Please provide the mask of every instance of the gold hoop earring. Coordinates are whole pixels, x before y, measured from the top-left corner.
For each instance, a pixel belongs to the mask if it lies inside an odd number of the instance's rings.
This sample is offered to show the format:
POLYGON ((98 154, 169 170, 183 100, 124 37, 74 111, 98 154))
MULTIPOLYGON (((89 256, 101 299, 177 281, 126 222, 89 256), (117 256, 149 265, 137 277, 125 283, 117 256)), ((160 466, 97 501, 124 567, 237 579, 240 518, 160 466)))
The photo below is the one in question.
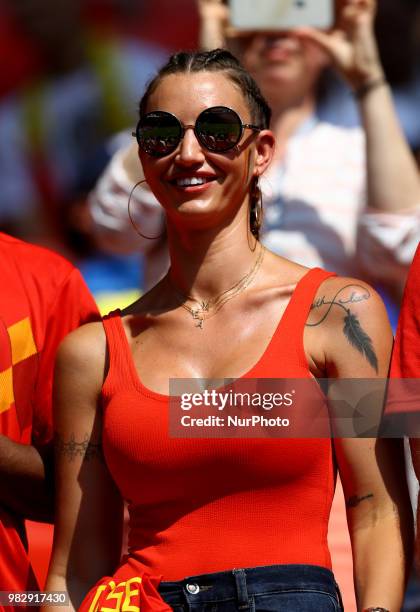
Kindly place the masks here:
POLYGON ((257 175, 255 178, 250 196, 250 226, 251 232, 255 238, 259 239, 259 233, 262 225, 263 217, 263 205, 262 194, 261 189, 259 185, 259 178, 257 175))
POLYGON ((141 184, 147 182, 145 178, 142 180, 137 182, 133 187, 130 192, 128 202, 128 214, 131 224, 138 235, 146 239, 150 240, 154 240, 160 238, 165 235, 165 231, 163 231, 160 235, 152 237, 148 236, 144 234, 140 231, 139 230, 131 214, 130 209, 130 205, 132 197, 133 194, 135 189, 141 184))

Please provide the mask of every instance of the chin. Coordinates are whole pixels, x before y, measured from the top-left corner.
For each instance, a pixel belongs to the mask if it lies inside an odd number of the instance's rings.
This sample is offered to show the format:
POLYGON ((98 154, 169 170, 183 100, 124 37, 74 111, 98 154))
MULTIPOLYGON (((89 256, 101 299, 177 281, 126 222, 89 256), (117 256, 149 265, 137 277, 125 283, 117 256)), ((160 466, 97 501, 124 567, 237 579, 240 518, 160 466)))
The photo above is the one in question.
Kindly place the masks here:
POLYGON ((214 212, 214 208, 211 203, 196 199, 192 199, 190 200, 186 200, 182 202, 178 202, 176 205, 176 213, 184 216, 188 215, 196 217, 203 217, 214 212))
POLYGON ((274 71, 268 73, 266 72, 263 79, 259 79, 258 83, 264 96, 267 97, 271 105, 286 103, 297 96, 299 97, 311 87, 307 82, 306 77, 304 80, 295 73, 274 70, 274 71))
POLYGON ((284 85, 292 85, 297 82, 302 80, 304 77, 304 71, 295 65, 285 63, 277 64, 273 63, 266 66, 259 73, 255 75, 258 83, 262 86, 266 86, 271 85, 271 87, 284 85))

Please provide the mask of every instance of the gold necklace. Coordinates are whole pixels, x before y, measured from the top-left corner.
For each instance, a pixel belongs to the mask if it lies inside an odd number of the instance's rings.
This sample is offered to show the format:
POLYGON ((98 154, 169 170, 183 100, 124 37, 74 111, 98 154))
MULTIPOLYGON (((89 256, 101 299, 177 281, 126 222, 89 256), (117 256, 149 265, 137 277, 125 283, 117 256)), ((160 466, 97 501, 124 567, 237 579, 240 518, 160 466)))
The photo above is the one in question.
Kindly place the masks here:
POLYGON ((250 271, 232 286, 213 298, 206 300, 201 300, 192 296, 183 293, 173 285, 169 275, 168 278, 175 292, 180 299, 180 306, 190 313, 196 323, 195 327, 203 329, 204 320, 212 317, 221 309, 224 304, 244 291, 251 283, 254 279, 262 263, 264 257, 265 249, 262 244, 259 253, 250 271), (199 307, 191 307, 186 304, 185 300, 195 301, 199 307))

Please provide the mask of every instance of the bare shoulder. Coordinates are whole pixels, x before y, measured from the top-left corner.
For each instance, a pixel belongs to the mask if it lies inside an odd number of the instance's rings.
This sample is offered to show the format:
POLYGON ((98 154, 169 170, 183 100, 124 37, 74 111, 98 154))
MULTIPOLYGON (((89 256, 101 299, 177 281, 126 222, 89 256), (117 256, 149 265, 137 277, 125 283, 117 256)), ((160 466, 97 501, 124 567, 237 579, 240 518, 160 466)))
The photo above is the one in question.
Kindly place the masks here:
POLYGON ((93 390, 100 390, 103 383, 106 361, 106 337, 102 322, 93 322, 82 326, 69 334, 60 345, 57 355, 56 364, 56 379, 77 382, 74 387, 74 392, 82 391, 89 387, 93 390))
POLYGON ((367 283, 351 277, 330 277, 321 284, 312 303, 306 325, 313 343, 316 335, 323 348, 325 358, 324 363, 330 366, 330 375, 363 376, 386 375, 392 342, 392 334, 385 307, 378 293, 367 283))

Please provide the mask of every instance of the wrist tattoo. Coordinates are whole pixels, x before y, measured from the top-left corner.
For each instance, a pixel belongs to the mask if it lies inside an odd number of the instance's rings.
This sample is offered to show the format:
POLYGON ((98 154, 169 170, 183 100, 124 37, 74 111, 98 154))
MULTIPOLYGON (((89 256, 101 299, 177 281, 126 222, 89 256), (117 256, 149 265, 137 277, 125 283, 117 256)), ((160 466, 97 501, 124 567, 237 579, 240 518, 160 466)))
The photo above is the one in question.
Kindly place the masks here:
POLYGON ((76 457, 80 457, 87 461, 96 458, 98 458, 103 461, 102 442, 94 443, 91 442, 87 433, 82 441, 78 441, 76 440, 73 432, 67 440, 57 434, 55 437, 55 447, 57 452, 67 457, 72 462, 76 457))
POLYGON ((365 357, 373 368, 378 372, 378 360, 374 350, 372 341, 368 334, 364 331, 357 316, 351 312, 349 305, 370 299, 370 292, 364 287, 360 285, 349 284, 339 289, 332 299, 328 300, 323 296, 315 300, 310 309, 312 311, 323 306, 327 306, 326 312, 322 315, 320 319, 314 323, 305 323, 309 327, 315 327, 323 323, 326 319, 334 306, 339 307, 345 311, 344 319, 343 332, 348 342, 365 357), (354 288, 349 297, 338 297, 349 287, 354 288))
POLYGON ((369 493, 363 496, 359 496, 355 495, 346 500, 346 505, 348 508, 355 507, 361 503, 359 502, 361 502, 367 499, 373 498, 375 496, 371 493, 369 493))

